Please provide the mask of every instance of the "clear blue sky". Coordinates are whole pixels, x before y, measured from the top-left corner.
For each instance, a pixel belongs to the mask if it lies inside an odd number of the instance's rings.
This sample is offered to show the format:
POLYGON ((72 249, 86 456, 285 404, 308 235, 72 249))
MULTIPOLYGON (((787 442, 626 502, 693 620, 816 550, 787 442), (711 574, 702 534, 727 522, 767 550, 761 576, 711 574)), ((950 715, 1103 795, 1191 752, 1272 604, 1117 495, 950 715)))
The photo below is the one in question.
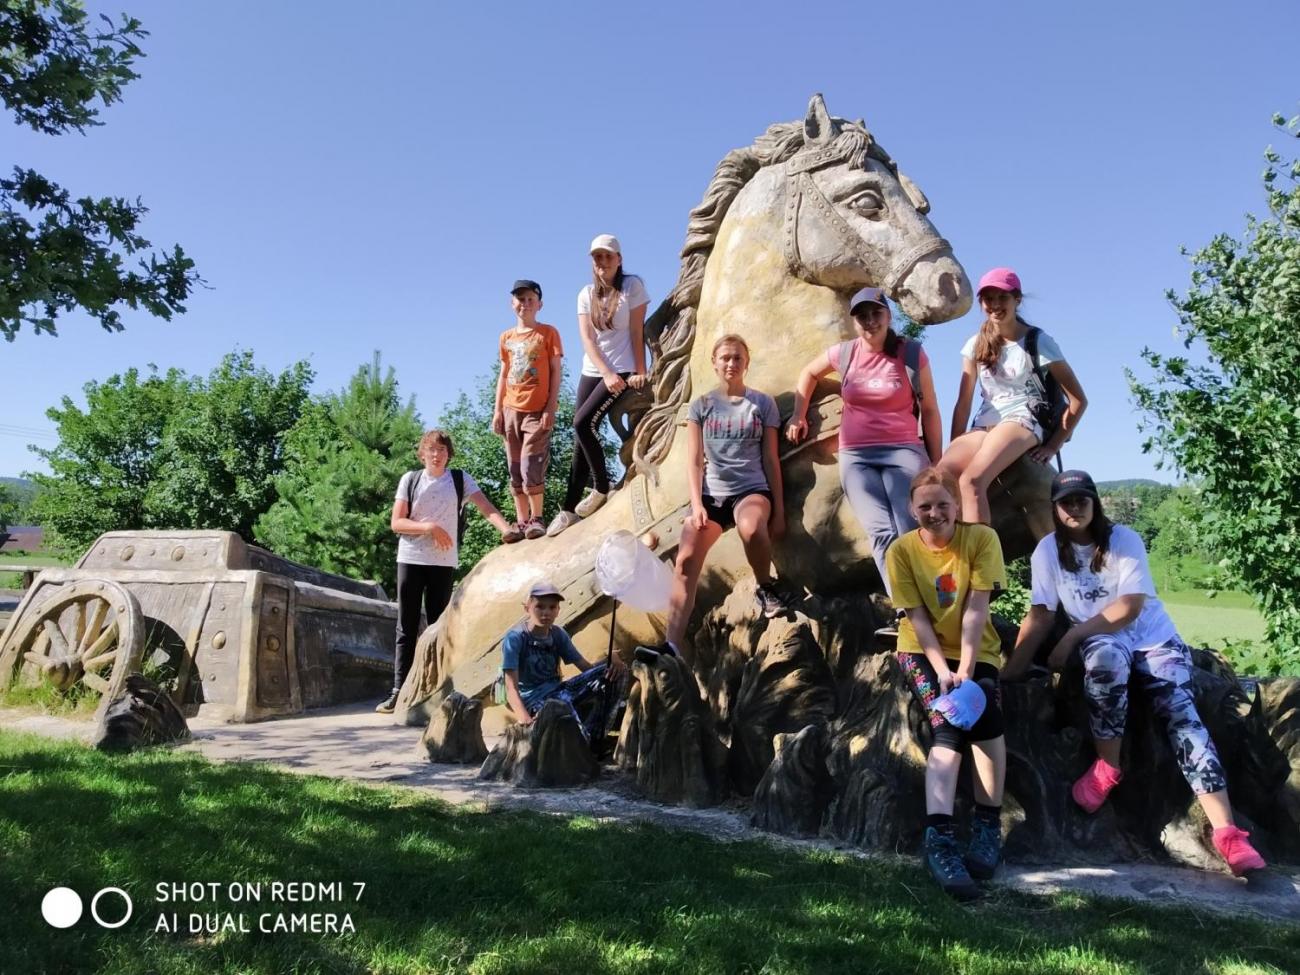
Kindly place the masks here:
MULTIPOLYGON (((4 162, 36 167, 80 194, 141 196, 151 210, 144 233, 158 245, 181 242, 210 284, 172 324, 128 313, 125 333, 109 335, 84 318, 65 318, 55 340, 25 330, 13 344, 0 343, 0 475, 40 466, 25 444, 54 442, 44 410, 89 381, 150 362, 205 373, 233 347, 254 348, 259 364, 277 370, 304 356, 316 367, 318 391, 338 388, 378 348, 428 421, 493 360, 497 332, 510 323, 507 289, 514 277, 534 277, 545 286, 544 319, 557 325, 576 364, 575 294, 590 275, 585 246, 597 232, 615 233, 657 302, 675 282, 686 219, 720 158, 776 122, 801 118, 811 92, 822 91, 833 114, 862 118, 932 201, 932 216, 973 279, 993 264, 1016 267, 1028 291, 1027 317, 1056 335, 1093 403, 1065 460, 1102 478, 1158 476, 1141 443, 1121 370, 1139 365, 1140 348, 1179 349, 1164 292, 1189 280, 1180 245, 1198 246, 1264 208, 1258 180, 1272 112, 1294 113, 1300 93, 1300 3, 1256 2, 818 4, 800 3, 517 4, 177 2, 90 0, 92 13, 129 10, 151 31, 139 79, 89 136, 43 137, 0 121, 4 162)), ((976 312, 927 334, 944 415, 957 388, 960 345, 979 325, 976 312)))

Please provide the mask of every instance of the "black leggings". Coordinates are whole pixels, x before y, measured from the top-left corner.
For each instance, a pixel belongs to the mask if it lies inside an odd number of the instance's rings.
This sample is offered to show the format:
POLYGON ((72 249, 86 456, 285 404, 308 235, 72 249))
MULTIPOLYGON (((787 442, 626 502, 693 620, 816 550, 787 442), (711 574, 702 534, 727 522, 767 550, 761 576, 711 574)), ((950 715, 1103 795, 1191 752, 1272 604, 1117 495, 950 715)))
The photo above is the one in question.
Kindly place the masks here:
POLYGON ((423 601, 427 625, 432 625, 446 608, 451 595, 456 569, 452 567, 411 564, 399 562, 397 568, 397 591, 398 613, 394 662, 394 691, 399 691, 411 667, 419 628, 421 605, 423 601))
MULTIPOLYGON (((937 675, 929 661, 923 653, 898 652, 898 659, 912 686, 914 692, 925 708, 933 733, 932 746, 944 747, 956 751, 963 751, 967 744, 992 740, 1004 735, 1004 720, 1001 708, 999 670, 988 662, 976 661, 972 676, 986 693, 987 701, 984 711, 971 728, 966 730, 953 726, 939 712, 932 710, 933 703, 941 694, 937 675)), ((950 666, 957 662, 949 659, 950 666)))
MULTIPOLYGON (((561 509, 572 512, 589 484, 598 492, 606 495, 611 490, 599 428, 609 410, 620 395, 608 391, 603 378, 583 375, 579 380, 575 400, 574 426, 576 441, 566 494, 561 509)), ((619 373, 624 382, 631 373, 619 373)))

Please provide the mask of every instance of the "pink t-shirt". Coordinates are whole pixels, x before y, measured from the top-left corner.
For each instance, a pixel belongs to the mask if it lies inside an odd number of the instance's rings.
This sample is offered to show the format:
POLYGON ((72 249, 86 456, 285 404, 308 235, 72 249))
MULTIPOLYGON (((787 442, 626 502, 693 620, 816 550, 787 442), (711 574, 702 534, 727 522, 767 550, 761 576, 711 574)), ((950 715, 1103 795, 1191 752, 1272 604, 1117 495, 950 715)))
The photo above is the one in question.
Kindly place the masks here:
MULTIPOLYGON (((862 339, 854 340, 847 370, 841 377, 843 408, 839 437, 840 449, 885 445, 922 444, 917 419, 913 412, 913 393, 903 360, 903 347, 900 342, 897 357, 891 358, 880 352, 872 352, 862 339)), ((840 343, 827 348, 827 358, 835 372, 840 370, 840 343)), ((928 357, 923 349, 919 351, 918 370, 928 365, 928 357)))

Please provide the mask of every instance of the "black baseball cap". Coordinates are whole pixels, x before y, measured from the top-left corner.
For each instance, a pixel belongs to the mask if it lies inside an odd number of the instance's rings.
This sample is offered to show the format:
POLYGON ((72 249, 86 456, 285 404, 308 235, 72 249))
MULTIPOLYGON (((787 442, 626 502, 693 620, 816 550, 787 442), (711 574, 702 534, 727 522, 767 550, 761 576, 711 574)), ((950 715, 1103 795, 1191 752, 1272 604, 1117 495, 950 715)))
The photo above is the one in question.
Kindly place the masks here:
POLYGON ((519 279, 515 281, 510 290, 512 295, 521 290, 531 290, 535 292, 540 300, 542 297, 542 287, 536 282, 529 279, 519 279))
POLYGON ((1053 479, 1051 487, 1051 501, 1055 503, 1069 496, 1082 494, 1090 496, 1095 499, 1099 497, 1094 481, 1088 473, 1081 470, 1067 470, 1057 474, 1053 479))

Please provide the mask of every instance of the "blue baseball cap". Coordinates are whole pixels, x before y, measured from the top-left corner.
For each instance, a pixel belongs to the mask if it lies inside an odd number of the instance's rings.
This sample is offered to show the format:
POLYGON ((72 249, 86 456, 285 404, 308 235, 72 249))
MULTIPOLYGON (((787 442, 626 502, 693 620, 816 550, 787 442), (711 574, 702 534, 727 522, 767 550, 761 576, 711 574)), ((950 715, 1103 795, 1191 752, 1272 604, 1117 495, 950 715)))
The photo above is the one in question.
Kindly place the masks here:
POLYGON ((986 708, 987 698, 982 688, 973 680, 966 680, 948 693, 936 699, 931 706, 932 710, 942 715, 953 726, 963 730, 969 730, 979 719, 986 708))

